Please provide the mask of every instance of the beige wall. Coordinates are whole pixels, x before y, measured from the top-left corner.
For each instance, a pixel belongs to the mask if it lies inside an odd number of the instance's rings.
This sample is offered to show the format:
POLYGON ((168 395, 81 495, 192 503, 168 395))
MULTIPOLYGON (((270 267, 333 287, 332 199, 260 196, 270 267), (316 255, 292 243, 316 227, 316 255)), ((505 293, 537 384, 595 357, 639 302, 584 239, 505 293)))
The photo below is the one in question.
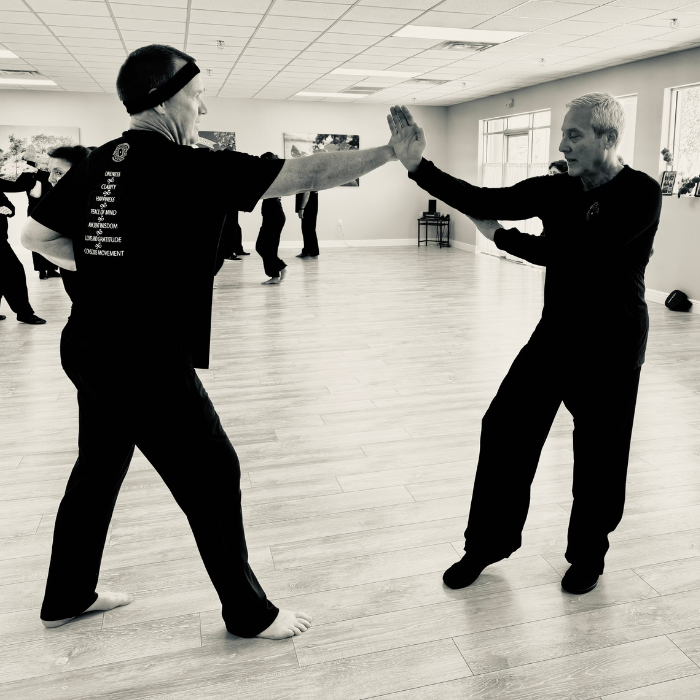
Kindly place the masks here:
MULTIPOLYGON (((380 105, 372 105, 287 101, 212 99, 207 100, 209 111, 201 126, 206 130, 228 130, 236 132, 238 150, 255 154, 271 151, 283 156, 283 132, 342 133, 359 134, 362 149, 388 142, 389 135, 386 119, 387 109, 380 105)), ((320 242, 347 239, 413 239, 416 235, 416 219, 427 207, 428 194, 422 192, 408 179, 402 166, 395 161, 363 178, 359 188, 337 188, 320 194, 318 228, 320 242), (343 221, 342 232, 338 224, 338 218, 343 221)), ((90 146, 99 145, 116 137, 128 127, 128 117, 115 95, 37 91, 0 90, 0 124, 78 126, 81 130, 81 143, 90 146)), ((436 160, 445 162, 446 126, 447 109, 443 107, 417 107, 416 115, 431 134, 429 155, 436 160)), ((283 236, 283 244, 301 240, 300 222, 294 211, 294 197, 283 198, 287 221, 283 236)), ((254 241, 261 222, 258 205, 254 213, 239 215, 245 240, 254 241)), ((11 222, 11 241, 15 244, 23 218, 19 216, 11 222)), ((25 195, 11 195, 13 201, 24 209, 25 195)), ((163 178, 178 175, 158 172, 156 162, 154 173, 163 178)), ((211 196, 225 196, 224 192, 213 192, 211 196)))
MULTIPOLYGON (((474 183, 478 174, 478 121, 482 119, 548 108, 552 110, 551 160, 557 159, 561 124, 565 111, 564 105, 569 99, 591 91, 604 91, 619 95, 637 93, 638 97, 634 159, 634 166, 658 180, 661 169, 662 126, 664 114, 664 89, 700 81, 700 49, 692 49, 551 82, 459 105, 448 108, 448 143, 447 158, 442 164, 450 173, 474 183), (511 98, 515 99, 513 109, 505 108, 505 102, 511 98)), ((659 291, 683 290, 693 299, 700 299, 700 198, 678 198, 664 196, 661 223, 656 239, 655 252, 647 271, 647 287, 659 291)), ((476 233, 472 224, 462 214, 457 214, 455 227, 456 239, 474 245, 476 233)), ((604 242, 600 243, 600 254, 604 255, 604 242)), ((592 241, 591 253, 595 255, 596 247, 592 241)))

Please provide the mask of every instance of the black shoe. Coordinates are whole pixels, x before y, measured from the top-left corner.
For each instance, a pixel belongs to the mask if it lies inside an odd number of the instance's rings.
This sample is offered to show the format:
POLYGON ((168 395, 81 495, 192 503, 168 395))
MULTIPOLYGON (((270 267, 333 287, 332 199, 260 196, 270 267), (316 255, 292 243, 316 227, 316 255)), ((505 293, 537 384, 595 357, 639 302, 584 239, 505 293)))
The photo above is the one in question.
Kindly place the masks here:
POLYGON ((59 272, 54 270, 50 270, 46 273, 48 278, 60 278, 61 276, 59 272))
POLYGON ((17 315, 17 321, 20 322, 32 325, 38 325, 45 324, 46 320, 43 319, 32 313, 31 315, 17 315))
POLYGON ((233 261, 239 261, 242 259, 235 254, 233 254, 233 255, 227 258, 226 259, 226 260, 233 261))
POLYGON ((0 315, 0 321, 5 320, 6 320, 6 316, 4 315, 0 315))
POLYGON ((302 253, 296 256, 297 258, 306 259, 317 259, 319 255, 311 255, 307 253, 302 253))
POLYGON ((490 559, 475 555, 466 553, 460 561, 452 565, 443 575, 443 580, 446 586, 452 589, 460 589, 471 585, 480 575, 487 566, 501 559, 490 559))
POLYGON ((241 251, 236 254, 239 256, 246 256, 251 254, 249 252, 241 251))
POLYGON ((599 577, 598 569, 583 565, 578 565, 572 564, 561 581, 561 585, 564 590, 572 594, 578 595, 587 593, 594 589, 597 585, 599 577))
POLYGON ((46 271, 40 271, 39 274, 39 278, 40 280, 44 280, 48 279, 48 276, 46 271))

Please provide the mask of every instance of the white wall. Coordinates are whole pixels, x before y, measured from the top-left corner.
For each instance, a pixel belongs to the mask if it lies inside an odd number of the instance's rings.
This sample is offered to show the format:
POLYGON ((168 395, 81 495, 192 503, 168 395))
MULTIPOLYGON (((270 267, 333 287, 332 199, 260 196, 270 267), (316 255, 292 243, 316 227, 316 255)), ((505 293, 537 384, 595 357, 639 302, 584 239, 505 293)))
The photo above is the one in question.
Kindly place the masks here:
MULTIPOLYGON (((349 104, 291 101, 211 99, 207 100, 209 113, 202 121, 203 130, 227 130, 236 132, 238 150, 258 155, 269 150, 283 156, 283 132, 360 134, 360 148, 382 145, 388 141, 389 134, 386 119, 387 109, 380 105, 349 104)), ((337 219, 342 219, 345 239, 403 239, 416 237, 416 219, 427 207, 428 195, 408 179, 402 165, 391 163, 361 179, 359 188, 342 187, 320 193, 318 227, 320 242, 343 238, 337 219)), ((0 124, 78 126, 81 130, 81 142, 88 146, 99 145, 116 137, 128 127, 128 117, 115 95, 37 91, 0 90, 0 124)), ((414 113, 430 134, 429 157, 444 162, 446 157, 446 107, 416 107, 414 113)), ((283 235, 283 242, 301 241, 300 221, 294 212, 294 197, 283 198, 287 222, 283 235)), ((261 223, 258 206, 252 214, 241 213, 239 217, 245 240, 254 241, 261 223)), ((11 235, 14 243, 23 217, 17 216, 11 224, 11 235)), ((23 194, 10 196, 25 211, 26 198, 23 194)), ((225 196, 224 192, 212 192, 212 196, 225 196)), ((158 173, 156 162, 153 172, 158 173)))
MULTIPOLYGON (((658 180, 662 169, 660 158, 664 112, 664 89, 700 81, 700 48, 683 51, 551 82, 466 103, 448 108, 448 148, 446 161, 436 163, 457 176, 476 184, 478 173, 478 121, 482 119, 549 108, 553 111, 550 152, 551 161, 559 158, 560 127, 565 113, 565 103, 574 97, 593 91, 603 91, 618 95, 638 93, 634 166, 658 180), (515 99, 513 109, 505 108, 505 102, 511 98, 515 99)), ((700 216, 700 198, 678 198, 664 196, 660 227, 656 237, 655 252, 647 270, 647 288, 667 292, 677 289, 685 291, 691 298, 700 299, 700 236, 697 229, 700 216)), ((474 245, 476 233, 473 224, 461 214, 455 216, 455 238, 474 245)), ((595 256, 596 246, 592 241, 591 256, 595 256)))

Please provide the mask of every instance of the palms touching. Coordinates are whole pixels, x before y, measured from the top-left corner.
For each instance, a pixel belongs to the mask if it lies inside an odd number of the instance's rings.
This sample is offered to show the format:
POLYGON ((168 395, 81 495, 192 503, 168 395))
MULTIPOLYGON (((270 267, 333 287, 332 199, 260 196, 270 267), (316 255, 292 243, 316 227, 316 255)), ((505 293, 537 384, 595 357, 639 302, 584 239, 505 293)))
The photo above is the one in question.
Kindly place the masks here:
POLYGON ((387 117, 391 133, 391 138, 389 143, 393 148, 396 156, 410 172, 415 171, 420 164, 423 152, 427 144, 423 130, 416 123, 409 110, 405 107, 396 106, 389 109, 391 113, 387 117))

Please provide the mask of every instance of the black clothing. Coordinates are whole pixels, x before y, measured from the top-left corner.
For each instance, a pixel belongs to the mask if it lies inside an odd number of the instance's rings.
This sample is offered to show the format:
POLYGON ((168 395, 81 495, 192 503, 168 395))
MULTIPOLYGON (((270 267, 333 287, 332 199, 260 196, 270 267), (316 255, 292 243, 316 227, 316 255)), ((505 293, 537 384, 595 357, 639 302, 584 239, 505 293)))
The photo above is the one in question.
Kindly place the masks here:
POLYGON ((11 210, 11 214, 7 215, 0 214, 0 302, 3 296, 14 313, 26 317, 34 313, 29 301, 25 272, 22 264, 9 243, 8 236, 8 219, 15 215, 15 205, 0 191, 0 208, 7 207, 11 210))
POLYGON ((218 274, 225 260, 231 258, 235 255, 239 255, 243 254, 242 241, 242 233, 241 228, 238 222, 238 211, 234 211, 227 214, 222 228, 216 257, 215 274, 218 274))
POLYGON ((132 130, 92 152, 82 163, 70 169, 32 214, 38 222, 73 239, 76 264, 85 293, 74 306, 73 315, 80 331, 73 338, 78 345, 96 334, 123 363, 178 362, 184 355, 194 367, 208 368, 213 280, 219 239, 226 213, 238 209, 250 212, 283 167, 284 160, 269 161, 230 150, 214 151, 179 146, 156 132, 132 130), (154 181, 153 165, 157 161, 159 172, 186 173, 188 177, 174 177, 168 182, 154 181), (151 314, 134 313, 139 308, 158 309, 162 322, 153 325, 151 314), (213 197, 211 193, 223 185, 228 195, 213 197), (182 272, 174 278, 171 271, 177 268, 182 272))
POLYGON ((60 274, 64 288, 72 303, 76 303, 79 291, 79 279, 76 271, 69 270, 62 268, 60 270, 60 274))
POLYGON ((194 369, 183 364, 176 368, 152 366, 126 368, 116 363, 106 366, 101 355, 104 349, 97 338, 85 348, 86 355, 73 353, 70 337, 75 324, 71 318, 62 335, 62 365, 79 392, 79 454, 57 514, 51 560, 41 618, 48 621, 77 616, 94 602, 105 540, 117 497, 137 445, 165 482, 190 523, 203 562, 221 600, 223 617, 229 632, 242 637, 253 637, 273 623, 279 609, 269 602, 248 563, 241 508, 240 469, 238 458, 222 427, 215 410, 194 369))
POLYGON ((286 221, 280 198, 269 198, 263 200, 261 207, 263 222, 256 241, 256 250, 262 258, 265 272, 270 278, 279 277, 280 271, 287 266, 278 256, 279 246, 282 231, 286 221))
POLYGON ((179 146, 153 131, 127 131, 123 136, 93 151, 82 163, 72 168, 33 213, 36 221, 73 239, 80 290, 60 342, 63 368, 79 391, 79 455, 58 512, 42 618, 49 620, 74 616, 92 604, 107 530, 116 499, 136 444, 157 470, 187 516, 208 573, 220 597, 227 629, 238 636, 255 636, 271 624, 279 611, 266 597, 249 566, 241 513, 240 470, 237 456, 193 367, 208 367, 213 282, 218 244, 225 216, 236 209, 250 211, 277 176, 285 161, 268 161, 229 150, 215 151, 179 146), (212 197, 212 192, 223 184, 227 195, 212 197), (182 174, 165 182, 161 172, 182 174), (153 310, 158 309, 159 323, 153 323, 153 310))
POLYGON ((639 380, 648 334, 648 316, 644 293, 644 274, 661 214, 660 185, 643 173, 625 167, 613 180, 586 192, 579 177, 533 177, 508 188, 478 188, 448 175, 424 159, 415 173, 408 175, 422 187, 449 205, 476 218, 517 220, 540 217, 547 237, 528 235, 514 229, 497 229, 494 238, 498 247, 547 269, 544 307, 541 319, 526 346, 520 351, 483 419, 479 457, 464 550, 480 558, 504 558, 519 548, 530 501, 530 488, 547 435, 562 401, 574 418, 574 500, 568 535, 567 561, 602 572, 610 534, 620 522, 624 507, 626 474, 639 380), (601 256, 592 262, 586 253, 590 245, 604 246, 601 256))
MULTIPOLYGON (((302 254, 317 256, 319 255, 319 247, 316 227, 318 212, 318 191, 311 191, 301 220, 301 225, 303 240, 303 245, 302 254)), ((304 193, 296 194, 295 212, 299 212, 302 204, 304 193)))
POLYGON ((627 465, 641 368, 606 368, 571 365, 554 359, 551 352, 531 340, 517 356, 482 421, 479 461, 472 495, 468 526, 465 532, 465 550, 476 555, 506 557, 519 548, 530 501, 530 488, 535 475, 540 453, 562 401, 574 418, 574 502, 570 520, 566 558, 571 563, 590 565, 603 572, 604 557, 609 547, 608 536, 619 524, 624 508, 627 465))
POLYGON ((409 176, 423 188, 449 205, 476 218, 516 220, 540 217, 547 233, 546 237, 525 234, 515 229, 496 231, 495 242, 498 247, 516 256, 547 268, 544 310, 534 335, 550 345, 550 352, 560 356, 565 353, 571 363, 586 362, 632 368, 643 365, 648 332, 648 316, 644 293, 644 274, 659 221, 661 206, 660 185, 648 175, 625 166, 616 177, 600 186, 585 192, 580 179, 569 175, 558 177, 545 176, 529 178, 507 188, 478 188, 444 173, 424 159, 417 171, 409 176), (595 247, 602 252, 593 259, 587 252, 595 247))

